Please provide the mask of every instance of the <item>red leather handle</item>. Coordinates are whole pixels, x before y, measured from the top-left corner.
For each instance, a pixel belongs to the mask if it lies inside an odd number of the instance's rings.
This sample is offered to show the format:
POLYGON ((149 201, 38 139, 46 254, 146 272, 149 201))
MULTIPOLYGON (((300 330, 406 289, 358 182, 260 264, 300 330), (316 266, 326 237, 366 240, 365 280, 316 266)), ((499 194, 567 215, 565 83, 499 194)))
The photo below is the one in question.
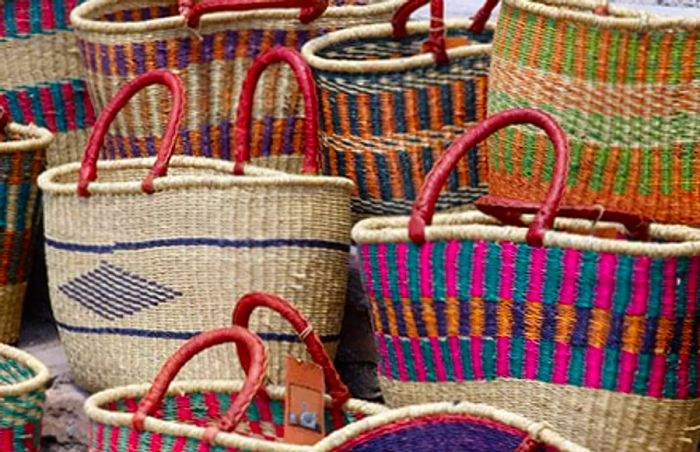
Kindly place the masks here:
POLYGON ((553 143, 556 150, 554 174, 545 202, 539 208, 527 234, 527 242, 533 246, 542 246, 545 232, 553 226, 557 210, 562 198, 568 173, 569 159, 569 142, 564 132, 553 117, 541 111, 532 109, 511 109, 489 117, 457 139, 440 158, 427 176, 423 186, 413 206, 409 227, 409 236, 415 243, 423 243, 425 239, 425 226, 431 224, 437 199, 450 173, 467 151, 499 130, 512 125, 531 124, 543 129, 553 143))
MULTIPOLYGON (((308 321, 297 309, 293 304, 275 295, 258 292, 252 292, 239 299, 233 314, 233 324, 247 328, 253 311, 259 307, 266 307, 277 312, 291 324, 306 346, 314 362, 323 368, 327 391, 332 397, 334 406, 341 407, 350 397, 350 393, 347 387, 341 380, 335 368, 327 354, 318 335, 312 328, 308 321)), ((250 359, 245 350, 239 347, 238 355, 243 368, 247 370, 250 365, 250 359)))
POLYGON ((11 121, 10 115, 1 107, 0 108, 0 131, 5 131, 8 125, 11 121))
POLYGON ((197 354, 209 348, 223 343, 234 342, 238 348, 246 351, 246 357, 250 360, 250 365, 246 368, 247 377, 241 390, 236 397, 227 413, 214 424, 208 427, 202 440, 212 443, 219 431, 231 432, 245 416, 249 405, 262 386, 266 375, 267 361, 266 351, 262 342, 258 336, 244 328, 234 326, 209 331, 194 337, 183 344, 164 364, 147 392, 139 404, 131 422, 133 428, 139 431, 143 430, 146 417, 156 412, 171 383, 185 364, 197 354))
POLYGON ((328 0, 204 0, 200 2, 194 2, 191 0, 179 0, 179 12, 185 19, 188 26, 194 28, 198 27, 201 16, 209 13, 227 11, 241 11, 259 9, 282 8, 301 8, 299 19, 301 23, 305 24, 314 20, 323 14, 328 6, 328 0))
POLYGON ((305 119, 304 124, 304 161, 302 167, 302 173, 318 174, 319 135, 319 119, 317 93, 312 71, 299 52, 290 48, 276 47, 265 52, 255 59, 249 69, 243 82, 237 112, 237 118, 235 127, 236 163, 233 171, 237 174, 242 174, 244 162, 250 161, 250 136, 255 90, 262 74, 272 63, 287 62, 292 68, 304 100, 305 119))
POLYGON ((77 189, 77 194, 82 197, 89 197, 88 185, 97 178, 97 162, 100 150, 109 127, 119 112, 136 93, 148 86, 156 84, 164 85, 170 90, 172 97, 172 105, 169 118, 155 164, 142 182, 142 190, 149 194, 153 193, 153 179, 166 175, 168 165, 175 146, 180 122, 183 115, 185 104, 185 92, 182 80, 174 73, 164 70, 154 70, 146 73, 126 83, 109 102, 100 115, 89 138, 82 161, 77 189))

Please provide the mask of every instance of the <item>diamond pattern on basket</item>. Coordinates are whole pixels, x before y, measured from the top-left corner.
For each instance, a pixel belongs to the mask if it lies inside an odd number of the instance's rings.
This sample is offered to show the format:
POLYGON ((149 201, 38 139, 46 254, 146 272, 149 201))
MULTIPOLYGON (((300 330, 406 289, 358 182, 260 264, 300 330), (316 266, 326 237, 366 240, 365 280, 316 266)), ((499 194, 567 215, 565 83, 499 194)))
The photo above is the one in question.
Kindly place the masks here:
POLYGON ((87 309, 108 320, 120 319, 169 301, 181 296, 181 292, 162 285, 155 281, 149 280, 103 261, 98 267, 59 286, 59 290, 68 297, 87 309))

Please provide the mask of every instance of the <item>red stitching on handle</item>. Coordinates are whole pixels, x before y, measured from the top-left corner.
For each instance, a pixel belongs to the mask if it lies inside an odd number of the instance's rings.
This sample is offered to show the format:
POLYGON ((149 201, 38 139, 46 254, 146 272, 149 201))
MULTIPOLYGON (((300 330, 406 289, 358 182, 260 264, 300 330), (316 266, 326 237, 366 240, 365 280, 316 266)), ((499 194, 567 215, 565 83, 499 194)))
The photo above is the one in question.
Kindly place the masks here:
MULTIPOLYGON (((258 292, 254 292, 242 296, 236 305, 233 315, 233 324, 247 328, 253 311, 259 307, 266 307, 277 312, 290 323, 301 338, 314 362, 323 368, 327 391, 332 397, 334 406, 341 407, 350 397, 349 389, 341 380, 336 370, 327 354, 319 336, 311 327, 307 319, 289 302, 275 295, 258 292)), ((251 360, 244 350, 239 348, 238 355, 243 368, 248 369, 251 360)))
POLYGON ((545 201, 540 207, 527 233, 527 242, 533 246, 541 246, 546 231, 552 227, 563 194, 568 173, 569 157, 569 144, 566 135, 553 117, 541 111, 532 109, 511 109, 489 117, 457 139, 440 158, 427 176, 423 186, 413 206, 409 227, 409 237, 416 243, 425 243, 425 226, 431 224, 438 196, 450 173, 467 151, 499 130, 512 125, 525 124, 536 125, 545 131, 557 151, 553 180, 545 201))
POLYGON ((247 377, 241 390, 237 395, 230 408, 224 416, 225 422, 220 421, 206 430, 205 437, 207 442, 213 442, 219 430, 232 431, 244 417, 251 402, 262 386, 266 375, 267 357, 264 345, 258 336, 244 328, 235 326, 205 332, 185 342, 164 364, 149 389, 140 402, 130 424, 134 429, 140 431, 144 430, 144 422, 147 416, 154 414, 172 382, 184 365, 200 352, 220 344, 234 342, 239 350, 245 350, 250 363, 246 369, 247 377))
POLYGON ((209 13, 227 11, 244 11, 258 9, 283 8, 301 8, 299 18, 300 22, 305 24, 314 20, 323 14, 328 6, 327 0, 211 0, 207 0, 193 4, 192 0, 181 0, 179 4, 180 6, 180 13, 185 19, 188 26, 194 28, 199 27, 199 22, 202 16, 209 13))
POLYGON ((237 118, 235 128, 236 162, 234 174, 242 174, 243 163, 250 161, 250 141, 253 105, 256 88, 262 74, 267 67, 274 63, 287 62, 292 68, 304 100, 304 159, 301 172, 309 174, 318 174, 319 139, 318 135, 319 119, 317 93, 313 75, 310 68, 299 52, 291 48, 276 47, 265 52, 255 59, 247 73, 242 86, 237 112, 237 118))
POLYGON ((142 182, 142 190, 149 194, 153 193, 153 179, 166 175, 168 165, 174 149, 180 122, 183 115, 185 104, 184 86, 182 80, 174 73, 164 70, 155 70, 144 74, 125 84, 110 101, 100 115, 88 140, 82 161, 77 189, 78 196, 89 197, 88 184, 97 179, 97 162, 104 138, 111 124, 121 109, 129 102, 131 98, 141 90, 150 85, 159 84, 166 86, 170 90, 172 97, 172 105, 170 115, 156 160, 152 168, 142 182))

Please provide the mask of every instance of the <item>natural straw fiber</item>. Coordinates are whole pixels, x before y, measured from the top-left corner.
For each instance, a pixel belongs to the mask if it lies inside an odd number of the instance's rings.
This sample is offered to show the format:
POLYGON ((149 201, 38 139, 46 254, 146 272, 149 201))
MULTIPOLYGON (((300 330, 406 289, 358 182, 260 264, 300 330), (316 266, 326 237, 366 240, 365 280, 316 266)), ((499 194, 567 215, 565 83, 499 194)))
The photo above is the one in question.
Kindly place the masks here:
MULTIPOLYGON (((430 206, 451 164, 436 167, 414 207, 412 218, 378 218, 361 222, 352 230, 364 270, 364 284, 372 307, 377 347, 380 357, 379 375, 386 400, 390 406, 461 398, 490 404, 551 423, 556 431, 577 443, 601 451, 671 450, 694 451, 700 437, 700 401, 697 382, 700 285, 700 230, 685 226, 652 224, 647 230, 648 240, 635 237, 620 223, 559 217, 550 228, 566 179, 567 158, 561 158, 566 146, 559 133, 561 153, 555 165, 553 183, 560 190, 534 218, 525 216, 522 226, 512 226, 477 211, 432 216, 430 206)), ((518 109, 489 119, 489 130, 474 129, 445 154, 449 164, 464 154, 475 136, 482 138, 493 132, 495 122, 523 114, 518 109)), ((511 198, 504 204, 517 214, 519 203, 511 198)), ((492 197, 476 204, 481 210, 494 205, 492 197)), ((529 110, 531 118, 544 115, 529 110)), ((511 222, 519 216, 503 216, 511 222)))
MULTIPOLYGON (((19 339, 22 309, 30 267, 31 250, 34 239, 33 230, 35 224, 38 201, 38 191, 36 180, 43 167, 46 150, 52 142, 53 136, 48 130, 33 126, 25 126, 10 122, 5 128, 0 125, 0 222, 2 226, 0 236, 0 342, 13 343, 19 339)), ((0 108, 0 123, 4 112, 0 108)))
MULTIPOLYGON (((428 171, 453 139, 485 116, 490 44, 494 30, 488 26, 483 31, 470 31, 471 21, 449 19, 445 24, 447 38, 465 40, 464 44, 446 49, 449 62, 437 65, 433 55, 422 48, 429 35, 429 22, 408 22, 406 36, 398 39, 392 38, 392 24, 367 25, 334 32, 311 41, 301 51, 315 72, 321 106, 321 125, 323 174, 347 177, 354 181, 357 187, 353 194, 353 212, 356 219, 370 215, 407 214, 428 171)), ((474 149, 453 173, 439 206, 445 208, 468 204, 485 193, 485 145, 474 149)))
MULTIPOLYGON (((104 106, 123 82, 153 69, 165 68, 177 71, 185 82, 189 103, 177 153, 233 160, 233 127, 242 80, 253 59, 263 52, 275 46, 300 48, 308 39, 338 28, 387 20, 403 0, 336 2, 319 18, 308 24, 299 23, 299 9, 263 9, 203 15, 198 27, 188 28, 184 17, 178 15, 177 0, 90 0, 72 12, 71 20, 77 31, 84 64, 87 69, 89 84, 97 105, 104 106)), ((299 148, 302 138, 303 116, 300 97, 295 80, 287 67, 276 65, 265 72, 256 97, 252 144, 253 163, 297 173, 301 162, 299 148)), ((112 159, 155 155, 159 124, 163 123, 162 105, 167 101, 163 91, 154 88, 141 95, 127 108, 123 119, 114 126, 107 139, 104 157, 112 159)))
POLYGON ((83 0, 0 0, 0 58, 3 62, 0 66, 0 106, 10 113, 15 121, 24 124, 35 124, 56 134, 56 142, 47 151, 47 161, 50 166, 79 159, 85 144, 88 131, 95 119, 86 85, 83 79, 83 71, 75 38, 69 27, 69 12, 83 0))
POLYGON ((49 372, 45 365, 27 353, 4 344, 0 344, 0 449, 4 452, 34 452, 39 450, 41 435, 41 422, 45 397, 45 391, 49 381, 49 372))
MULTIPOLYGON (((602 4, 586 0, 504 0, 494 41, 489 92, 489 114, 515 107, 533 107, 548 111, 559 120, 571 139, 572 159, 565 200, 567 204, 599 204, 609 209, 634 213, 659 222, 700 225, 700 210, 691 207, 700 203, 697 150, 700 145, 700 24, 700 18, 661 16, 610 5, 608 17, 592 12, 602 4)), ((549 165, 553 154, 543 135, 529 128, 519 127, 500 132, 489 144, 489 167, 492 193, 536 201, 546 192, 551 176, 549 165)))
POLYGON ((417 405, 393 410, 363 419, 333 433, 314 447, 316 451, 354 452, 370 451, 397 452, 411 451, 418 452, 441 451, 477 452, 485 451, 518 452, 545 450, 554 451, 584 452, 588 450, 561 437, 546 424, 533 422, 521 416, 486 405, 465 402, 417 405))

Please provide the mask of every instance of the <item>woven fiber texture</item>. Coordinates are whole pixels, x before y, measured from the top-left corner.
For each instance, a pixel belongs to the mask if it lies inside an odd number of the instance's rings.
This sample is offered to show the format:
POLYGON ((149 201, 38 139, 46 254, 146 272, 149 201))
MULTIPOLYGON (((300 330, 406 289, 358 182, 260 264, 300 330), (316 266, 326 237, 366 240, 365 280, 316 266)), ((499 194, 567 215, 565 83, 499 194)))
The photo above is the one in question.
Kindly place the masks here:
MULTIPOLYGON (((572 148, 572 158, 565 200, 567 204, 599 204, 611 209, 631 212, 665 223, 700 224, 700 212, 690 207, 700 202, 700 183, 696 175, 698 166, 697 153, 700 143, 700 58, 699 47, 700 19, 687 17, 667 18, 610 5, 610 16, 595 15, 592 11, 597 4, 589 1, 507 0, 503 2, 494 40, 488 106, 490 114, 510 108, 528 106, 543 109, 553 114, 569 134, 572 148)), ((549 185, 553 152, 543 135, 530 128, 520 127, 501 132, 489 142, 489 172, 491 193, 539 201, 549 185)))
MULTIPOLYGON (((185 81, 189 102, 177 152, 182 154, 233 159, 233 127, 242 81, 254 57, 274 46, 301 47, 308 39, 337 28, 387 20, 402 0, 389 0, 365 5, 360 1, 330 6, 323 16, 307 25, 300 25, 297 9, 258 10, 205 15, 197 30, 187 28, 184 18, 177 15, 177 2, 173 0, 130 1, 90 0, 73 12, 72 21, 77 30, 84 64, 87 69, 89 85, 98 106, 104 106, 124 81, 156 68, 175 69, 185 81)), ((302 141, 303 113, 301 96, 291 71, 286 66, 274 65, 265 72, 258 88, 254 110, 251 150, 253 163, 297 173, 302 160, 298 150, 302 141)), ((126 110, 126 115, 113 128, 107 138, 104 157, 113 159, 155 155, 159 124, 163 123, 163 105, 168 98, 160 88, 152 88, 137 97, 126 110)))
POLYGON ((47 160, 49 166, 80 159, 87 137, 88 129, 93 125, 95 118, 85 81, 76 40, 69 27, 69 12, 83 0, 2 0, 0 4, 0 56, 5 63, 0 66, 0 106, 10 113, 17 122, 24 124, 35 124, 56 134, 56 143, 48 149, 47 160))
POLYGON ((4 452, 33 452, 39 450, 40 430, 46 386, 49 380, 49 371, 44 365, 31 356, 19 350, 0 343, 0 449, 4 452))
POLYGON ((0 342, 11 343, 17 341, 19 337, 22 308, 30 267, 31 247, 34 239, 33 230, 36 220, 38 197, 37 178, 43 166, 46 150, 52 142, 52 135, 48 130, 32 126, 24 126, 11 122, 4 131, 0 128, 0 221, 2 225, 0 252, 0 342))
MULTIPOLYGON (((321 104, 321 127, 323 174, 348 177, 357 184, 353 196, 353 212, 356 218, 371 215, 407 213, 423 182, 425 175, 453 139, 485 116, 490 44, 493 33, 491 29, 478 33, 468 32, 469 21, 447 21, 447 37, 466 38, 468 43, 449 49, 450 62, 437 66, 432 55, 420 48, 428 36, 429 22, 409 22, 407 37, 392 39, 392 26, 387 24, 358 27, 328 34, 311 42, 301 50, 314 70, 321 104)), ((454 171, 438 207, 444 208, 468 204, 485 192, 485 145, 479 145, 454 171)))
MULTIPOLYGON (((336 178, 289 175, 245 165, 245 175, 233 176, 233 163, 211 159, 181 156, 172 159, 167 176, 156 178, 152 195, 143 194, 139 181, 153 164, 154 158, 118 160, 98 163, 98 180, 90 184, 90 198, 75 196, 77 162, 44 172, 39 183, 44 192, 46 248, 52 306, 76 381, 90 390, 151 380, 162 359, 174 352, 182 341, 204 330, 228 324, 235 300, 247 291, 260 290, 280 294, 294 303, 316 328, 332 355, 338 340, 346 288, 350 222, 349 181, 336 178)), ((289 354, 304 357, 303 349, 292 329, 274 313, 263 311, 254 314, 250 327, 264 338, 273 358, 270 366, 279 371, 283 365, 274 362, 289 354)), ((196 358, 195 373, 183 372, 184 377, 231 378, 241 375, 234 356, 217 349, 196 358)), ((280 382, 281 375, 271 372, 271 381, 280 382)))

